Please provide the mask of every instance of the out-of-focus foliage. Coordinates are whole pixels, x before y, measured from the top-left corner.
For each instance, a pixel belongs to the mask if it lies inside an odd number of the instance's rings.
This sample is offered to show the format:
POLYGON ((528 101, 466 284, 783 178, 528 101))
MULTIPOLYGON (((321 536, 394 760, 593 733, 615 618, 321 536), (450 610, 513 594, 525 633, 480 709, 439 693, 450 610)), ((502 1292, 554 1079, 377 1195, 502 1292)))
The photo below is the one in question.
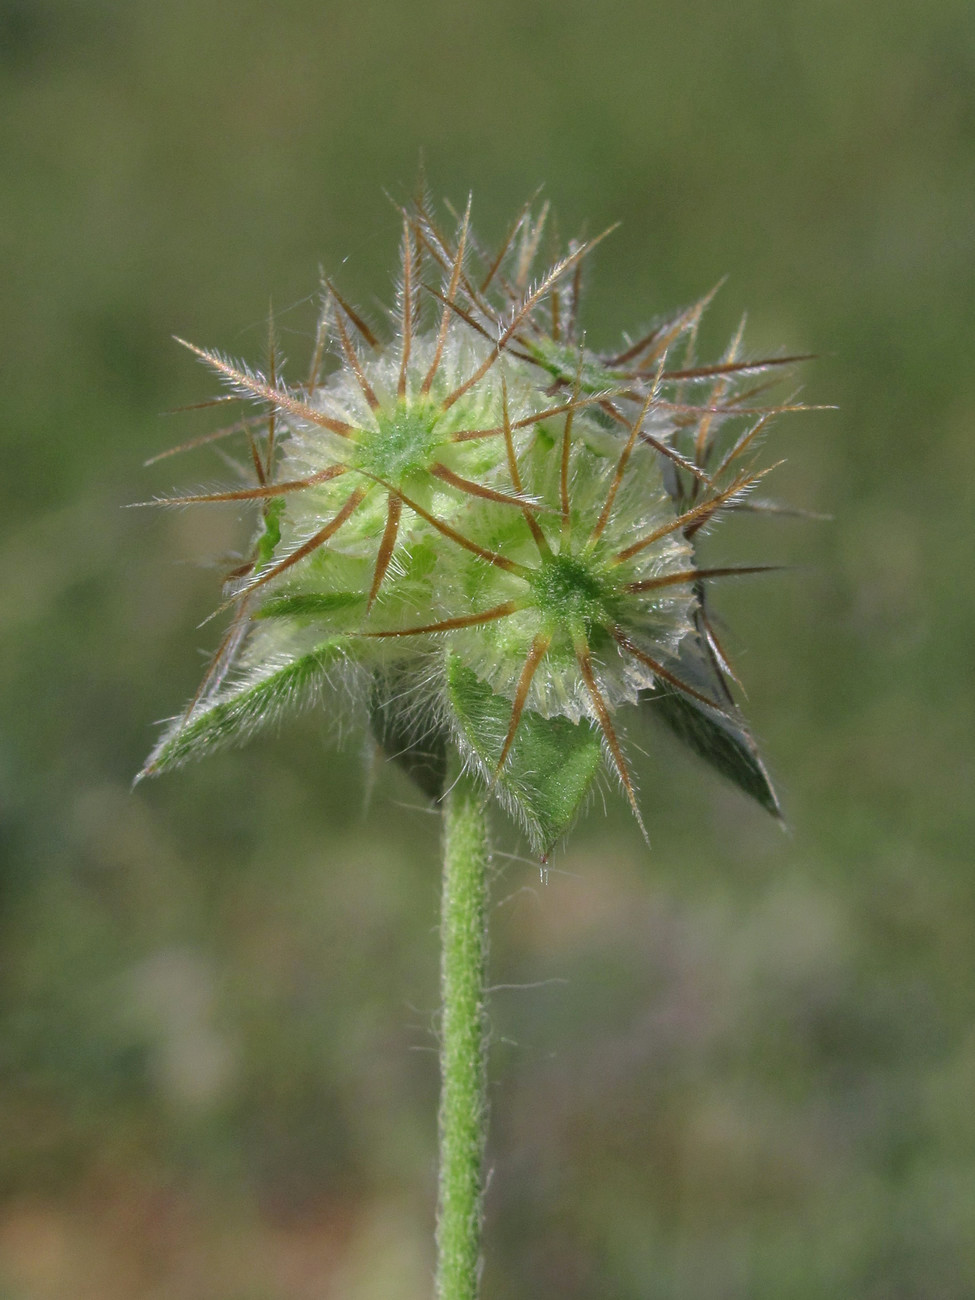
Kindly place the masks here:
POLYGON ((706 550, 724 563, 792 557, 798 572, 715 593, 759 736, 784 796, 791 837, 655 728, 629 734, 655 849, 648 855, 625 811, 594 807, 543 882, 502 831, 491 961, 496 992, 486 1296, 632 1299, 969 1297, 975 1290, 975 966, 972 499, 975 470, 975 17, 969 3, 649 5, 393 5, 8 2, 0 14, 5 439, 0 557, 0 903, 0 1290, 14 1299, 420 1297, 430 1292, 435 1094, 437 823, 396 770, 374 765, 358 733, 334 749, 338 718, 308 718, 245 750, 129 793, 157 719, 192 692, 214 629, 186 633, 213 608, 222 558, 246 541, 231 511, 147 516, 122 504, 225 473, 206 453, 141 469, 144 458, 213 426, 214 411, 158 415, 216 390, 169 338, 173 332, 257 357, 271 293, 285 351, 307 357, 315 307, 304 297, 320 260, 365 313, 389 295, 396 227, 378 200, 410 192, 422 146, 435 194, 478 195, 480 229, 498 239, 508 214, 544 181, 565 235, 624 221, 598 254, 584 321, 593 347, 612 345, 618 325, 695 299, 728 273, 704 330, 715 353, 747 305, 751 346, 818 352, 803 398, 841 406, 777 428, 778 496, 834 514, 834 521, 750 520, 723 526, 706 550))

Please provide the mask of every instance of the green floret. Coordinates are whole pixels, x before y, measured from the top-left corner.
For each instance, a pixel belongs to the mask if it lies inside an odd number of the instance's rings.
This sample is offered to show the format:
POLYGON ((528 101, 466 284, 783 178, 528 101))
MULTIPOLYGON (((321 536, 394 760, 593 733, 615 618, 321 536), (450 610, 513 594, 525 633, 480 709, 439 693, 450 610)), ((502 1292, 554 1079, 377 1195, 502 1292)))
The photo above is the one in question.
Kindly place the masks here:
POLYGON ((436 432, 438 411, 430 404, 411 405, 401 402, 390 412, 376 411, 376 429, 359 431, 355 461, 356 467, 386 482, 402 484, 428 469, 440 440, 436 432))
POLYGON ((593 627, 605 624, 610 618, 610 610, 613 603, 612 588, 596 567, 585 559, 561 553, 543 561, 531 579, 531 591, 533 602, 541 613, 542 627, 553 633, 557 631, 565 632, 572 638, 581 633, 588 637, 593 627))

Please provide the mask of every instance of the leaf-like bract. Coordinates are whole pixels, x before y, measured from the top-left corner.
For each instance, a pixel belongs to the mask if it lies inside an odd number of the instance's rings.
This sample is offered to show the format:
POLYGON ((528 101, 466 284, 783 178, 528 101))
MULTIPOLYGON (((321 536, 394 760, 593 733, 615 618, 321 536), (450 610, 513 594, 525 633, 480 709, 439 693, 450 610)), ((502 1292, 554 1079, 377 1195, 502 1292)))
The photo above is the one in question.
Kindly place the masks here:
POLYGON ((329 668, 342 658, 348 646, 345 638, 333 638, 281 665, 266 668, 226 687, 211 700, 204 701, 184 720, 174 724, 150 756, 140 777, 159 774, 227 746, 243 742, 258 730, 275 722, 285 712, 295 710, 314 700, 327 677, 329 668))
MULTIPOLYGON (((678 737, 711 766, 776 817, 782 817, 780 804, 757 747, 740 713, 725 700, 721 708, 711 709, 691 696, 659 679, 655 689, 642 693, 641 703, 646 714, 664 722, 678 737)), ((722 699, 726 689, 723 679, 698 642, 689 638, 689 646, 671 666, 676 675, 701 692, 722 699)))

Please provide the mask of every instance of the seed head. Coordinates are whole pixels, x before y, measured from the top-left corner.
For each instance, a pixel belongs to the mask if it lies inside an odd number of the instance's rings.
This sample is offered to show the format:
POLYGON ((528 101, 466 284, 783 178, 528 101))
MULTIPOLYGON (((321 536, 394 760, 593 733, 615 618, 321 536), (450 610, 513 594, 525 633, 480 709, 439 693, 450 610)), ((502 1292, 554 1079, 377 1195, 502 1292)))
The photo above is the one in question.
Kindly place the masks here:
POLYGON ((725 511, 768 508, 749 494, 768 470, 754 468, 753 456, 772 416, 795 405, 761 405, 769 371, 801 358, 742 359, 740 331, 719 363, 701 365, 695 355, 699 322, 711 294, 610 356, 588 350, 578 323, 583 262, 599 240, 576 243, 533 280, 547 211, 522 210, 496 254, 483 253, 470 228, 470 205, 448 236, 422 199, 403 212, 400 281, 385 340, 327 283, 311 366, 303 384, 283 381, 272 333, 266 374, 188 343, 238 397, 263 409, 206 438, 244 437, 254 479, 222 490, 162 499, 156 504, 247 503, 258 513, 251 553, 226 576, 223 606, 231 623, 192 702, 164 733, 141 775, 155 774, 248 734, 288 709, 310 703, 338 676, 360 684, 373 734, 431 796, 439 796, 452 748, 524 825, 538 851, 546 852, 574 818, 601 766, 614 773, 643 827, 620 722, 625 705, 656 716, 776 815, 779 803, 731 693, 731 671, 714 630, 706 594, 711 582, 769 566, 701 568, 694 553, 698 536, 725 511))

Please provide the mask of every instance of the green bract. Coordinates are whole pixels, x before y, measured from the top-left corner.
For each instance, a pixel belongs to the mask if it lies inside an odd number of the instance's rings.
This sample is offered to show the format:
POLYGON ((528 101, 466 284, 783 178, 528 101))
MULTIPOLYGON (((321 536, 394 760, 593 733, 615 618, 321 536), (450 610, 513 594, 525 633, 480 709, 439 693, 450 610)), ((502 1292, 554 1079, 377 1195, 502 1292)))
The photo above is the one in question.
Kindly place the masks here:
POLYGON ((767 566, 701 568, 694 555, 697 536, 722 511, 739 509, 763 473, 742 466, 778 407, 756 406, 755 374, 796 358, 743 362, 737 338, 722 361, 700 366, 693 355, 704 299, 610 357, 586 350, 578 329, 580 270, 592 245, 571 244, 565 256, 529 283, 546 216, 523 211, 495 256, 481 255, 464 216, 454 237, 445 236, 422 201, 404 213, 401 276, 391 341, 383 343, 329 284, 308 380, 288 387, 279 376, 273 346, 267 374, 193 347, 238 395, 267 409, 228 431, 247 431, 255 478, 251 484, 162 503, 249 502, 260 514, 251 554, 225 581, 231 625, 190 708, 169 725, 143 772, 153 775, 246 735, 291 708, 316 701, 334 679, 358 685, 374 735, 432 798, 442 793, 449 751, 457 750, 545 853, 570 824, 603 766, 613 772, 640 818, 618 716, 627 705, 661 718, 709 762, 776 814, 777 798, 728 687, 730 674, 704 602, 708 581, 767 566), (323 377, 326 352, 336 364, 323 377))

